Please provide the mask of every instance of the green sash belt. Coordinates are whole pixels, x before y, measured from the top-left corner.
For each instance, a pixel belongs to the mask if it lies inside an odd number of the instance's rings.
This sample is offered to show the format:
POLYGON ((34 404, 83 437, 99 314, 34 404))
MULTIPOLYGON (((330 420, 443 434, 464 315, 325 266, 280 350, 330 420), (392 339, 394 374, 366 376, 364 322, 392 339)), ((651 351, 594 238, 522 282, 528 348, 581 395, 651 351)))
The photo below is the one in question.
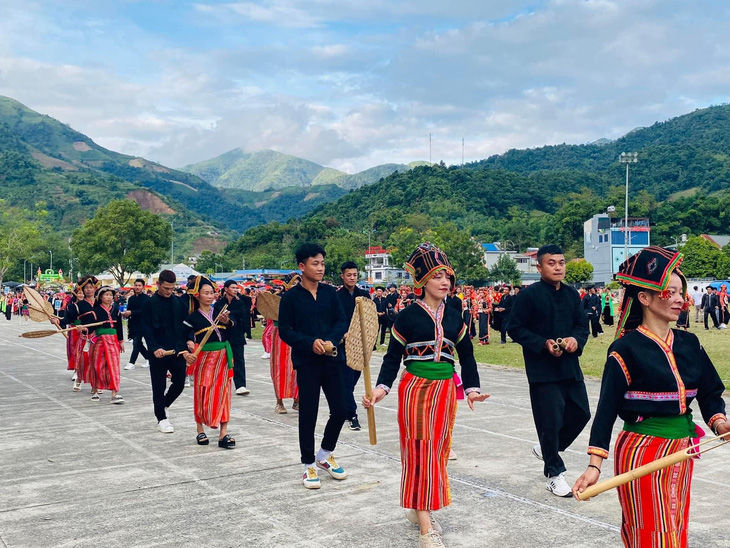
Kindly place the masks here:
POLYGON ((108 328, 98 328, 94 331, 97 336, 106 335, 116 335, 117 333, 116 329, 108 328))
POLYGON ((455 371, 454 365, 447 362, 441 362, 427 361, 423 362, 417 361, 409 361, 406 366, 406 370, 413 375, 419 377, 431 380, 442 380, 451 379, 455 371))
POLYGON ((81 321, 77 319, 78 320, 75 320, 72 324, 72 325, 77 326, 77 325, 81 325, 81 321))
POLYGON ((228 340, 223 342, 208 342, 204 345, 202 350, 207 352, 212 351, 226 350, 227 364, 228 370, 233 369, 232 353, 232 349, 228 340))
POLYGON ((664 417, 651 417, 636 423, 624 423, 623 430, 644 435, 649 435, 669 439, 679 439, 697 436, 695 429, 696 425, 693 421, 692 414, 664 417))

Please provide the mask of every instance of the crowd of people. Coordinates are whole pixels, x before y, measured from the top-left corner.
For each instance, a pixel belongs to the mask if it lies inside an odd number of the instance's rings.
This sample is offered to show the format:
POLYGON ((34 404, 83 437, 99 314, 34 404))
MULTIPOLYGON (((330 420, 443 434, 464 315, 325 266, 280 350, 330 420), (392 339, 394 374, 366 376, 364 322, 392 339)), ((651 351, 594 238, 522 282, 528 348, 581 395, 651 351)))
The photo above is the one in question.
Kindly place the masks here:
MULTIPOLYGON (((680 269, 682 254, 656 247, 646 248, 623 263, 617 278, 623 287, 619 306, 611 289, 591 286, 578 290, 564 283, 565 259, 559 246, 545 245, 536 253, 541 280, 526 287, 460 287, 447 256, 437 247, 424 242, 411 255, 405 265, 414 286, 359 288, 357 264, 347 261, 340 266, 341 287, 323 283, 326 252, 319 244, 302 244, 295 253, 300 273, 292 273, 278 286, 256 291, 229 280, 221 287, 205 276, 191 276, 182 288, 172 271, 163 270, 150 296, 143 279, 137 279, 128 295, 103 285, 93 276, 82 277, 72 293, 45 293, 59 315, 51 320, 60 328, 71 327, 67 341, 67 368, 73 371, 73 391, 79 393, 88 382, 93 403, 109 390, 111 404, 121 404, 121 357, 126 339, 132 341, 132 354, 124 369, 134 369, 140 355, 150 373, 153 406, 159 432, 175 433, 167 412, 192 377, 195 444, 209 445, 207 429, 216 430, 220 449, 235 449, 236 441, 229 432, 232 394, 247 395, 244 347, 259 316, 257 302, 264 299, 261 290, 278 294, 278 312, 264 319, 263 358, 269 360, 276 414, 288 413, 284 400, 293 399, 292 410, 299 412, 299 446, 304 488, 321 489, 320 470, 336 481, 346 480, 348 474, 333 454, 345 423, 360 431, 354 392, 360 374, 347 366, 344 341, 359 296, 374 300, 381 346, 387 346, 374 391, 362 398, 362 406, 370 409, 389 394, 404 364, 398 385, 398 420, 402 470, 400 500, 408 521, 419 527, 418 547, 443 547, 443 530, 433 513, 452 503, 447 469, 458 400, 465 401, 470 409, 490 396, 482 392, 473 343, 490 344, 491 329, 499 331, 501 345, 509 338, 522 347, 538 443, 531 450, 542 463, 547 490, 558 497, 578 497, 599 479, 617 417, 625 422, 614 449, 614 472, 618 474, 690 446, 702 430, 693 422, 690 406, 696 398, 705 422, 718 436, 730 433, 723 397, 724 385, 696 336, 687 331, 692 306, 698 323, 699 311, 680 269), (609 346, 597 411, 591 428, 588 467, 571 488, 565 478, 566 468, 560 454, 572 445, 591 419, 589 401, 579 359, 591 334, 596 338, 614 323, 614 310, 620 310, 615 341, 609 346), (319 448, 315 445, 315 431, 321 394, 325 394, 329 412, 319 448)), ((686 461, 618 488, 622 514, 621 538, 626 546, 686 546, 692 461, 686 461)), ((719 330, 727 322, 727 293, 724 287, 700 295, 700 308, 719 330)), ((29 306, 21 290, 0 301, 11 311, 29 306)))

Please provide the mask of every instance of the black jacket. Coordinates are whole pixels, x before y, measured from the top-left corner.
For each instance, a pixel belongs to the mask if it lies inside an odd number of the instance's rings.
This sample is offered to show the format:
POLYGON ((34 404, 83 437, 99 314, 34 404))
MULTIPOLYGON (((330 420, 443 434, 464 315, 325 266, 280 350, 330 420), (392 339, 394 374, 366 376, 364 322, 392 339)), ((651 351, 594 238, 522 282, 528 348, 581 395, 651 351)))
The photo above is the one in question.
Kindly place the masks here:
POLYGON ((189 330, 183 323, 188 316, 187 301, 173 295, 167 299, 156 293, 145 302, 142 313, 142 332, 150 354, 159 349, 176 351, 176 353, 187 350, 187 342, 189 330))
POLYGON ((127 302, 127 310, 131 312, 131 314, 128 319, 128 334, 131 339, 139 333, 142 327, 142 312, 146 301, 150 298, 147 294, 143 292, 139 296, 135 295, 130 296, 127 302))
POLYGON ((284 293, 280 302, 278 324, 280 338, 292 348, 292 362, 294 369, 311 365, 323 365, 339 363, 344 359, 340 342, 347 331, 349 324, 334 287, 319 283, 316 300, 310 292, 299 284, 284 293), (337 358, 313 353, 312 347, 316 338, 332 342, 339 350, 337 358))
POLYGON ((348 324, 348 328, 355 308, 355 299, 359 296, 370 299, 369 292, 356 286, 354 288, 353 294, 348 293, 350 292, 343 286, 337 289, 337 296, 342 307, 348 324))
POLYGON ((589 337, 588 320, 583 310, 579 295, 574 288, 561 283, 558 290, 550 284, 541 280, 521 291, 513 300, 508 322, 508 331, 510 338, 522 346, 528 382, 556 382, 566 380, 582 380, 583 376, 579 366, 579 357, 589 337), (578 351, 571 353, 565 352, 559 357, 552 356, 545 347, 547 339, 574 337, 578 343, 578 351))
POLYGON ((229 302, 227 297, 224 295, 215 302, 213 309, 213 318, 217 317, 224 305, 228 304, 229 318, 233 321, 233 325, 228 328, 227 333, 229 342, 233 345, 246 345, 246 326, 250 324, 250 298, 247 306, 240 296, 236 296, 236 298, 229 302))

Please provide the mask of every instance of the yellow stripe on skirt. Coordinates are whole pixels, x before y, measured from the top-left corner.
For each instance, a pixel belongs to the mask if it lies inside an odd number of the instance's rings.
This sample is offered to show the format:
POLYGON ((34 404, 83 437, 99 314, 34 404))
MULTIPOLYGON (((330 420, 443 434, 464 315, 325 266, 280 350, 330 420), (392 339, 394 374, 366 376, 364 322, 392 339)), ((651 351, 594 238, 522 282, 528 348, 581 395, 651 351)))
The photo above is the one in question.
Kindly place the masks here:
POLYGON ((398 420, 400 433, 402 470, 401 489, 401 505, 405 508, 420 510, 437 510, 450 504, 451 500, 447 466, 456 412, 456 395, 455 384, 451 378, 443 380, 431 380, 415 376, 405 370, 400 382, 398 392, 399 399, 398 420))

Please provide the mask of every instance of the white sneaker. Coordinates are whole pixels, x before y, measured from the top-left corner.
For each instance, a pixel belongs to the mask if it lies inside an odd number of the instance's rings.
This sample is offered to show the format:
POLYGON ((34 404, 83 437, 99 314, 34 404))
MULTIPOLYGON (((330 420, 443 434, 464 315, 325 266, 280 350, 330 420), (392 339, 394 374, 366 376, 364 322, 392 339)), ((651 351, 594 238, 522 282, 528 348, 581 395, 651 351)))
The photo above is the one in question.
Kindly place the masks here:
POLYGON ((191 378, 190 376, 186 376, 186 378, 184 386, 186 387, 190 387, 191 385, 191 378))
POLYGON ((308 466, 306 470, 303 475, 303 485, 308 489, 318 489, 321 487, 321 483, 317 473, 316 468, 312 466, 308 466))
MULTIPOLYGON (((406 517, 409 522, 415 525, 419 525, 418 517, 417 513, 415 509, 406 509, 406 517)), ((434 518, 433 513, 430 513, 430 521, 432 530, 441 536, 443 530, 438 521, 434 518)))
POLYGON ((174 427, 167 418, 158 422, 158 430, 162 433, 174 433, 174 427))
POLYGON ((551 492, 555 495, 561 497, 571 497, 572 493, 571 489, 564 477, 564 473, 560 473, 558 476, 550 477, 548 478, 546 486, 547 490, 551 492))
POLYGON ((249 390, 244 386, 237 388, 235 392, 238 395, 246 395, 250 394, 250 390, 249 390))
POLYGON ((132 370, 136 369, 136 368, 135 364, 131 363, 129 363, 122 369, 127 370, 132 370))
POLYGON ((148 368, 149 367, 149 363, 148 361, 144 361, 140 363, 140 367, 144 368, 148 368))
POLYGON ((77 379, 77 372, 74 372, 74 373, 71 380, 74 381, 78 380, 77 379))
POLYGON ((270 357, 270 353, 266 352, 265 352, 261 355, 261 359, 269 359, 270 357))
POLYGON ((437 532, 432 529, 430 529, 427 533, 419 536, 418 548, 441 548, 445 547, 441 537, 437 532))
POLYGON ((543 460, 543 456, 540 444, 538 443, 533 446, 532 451, 533 455, 539 460, 543 460))

